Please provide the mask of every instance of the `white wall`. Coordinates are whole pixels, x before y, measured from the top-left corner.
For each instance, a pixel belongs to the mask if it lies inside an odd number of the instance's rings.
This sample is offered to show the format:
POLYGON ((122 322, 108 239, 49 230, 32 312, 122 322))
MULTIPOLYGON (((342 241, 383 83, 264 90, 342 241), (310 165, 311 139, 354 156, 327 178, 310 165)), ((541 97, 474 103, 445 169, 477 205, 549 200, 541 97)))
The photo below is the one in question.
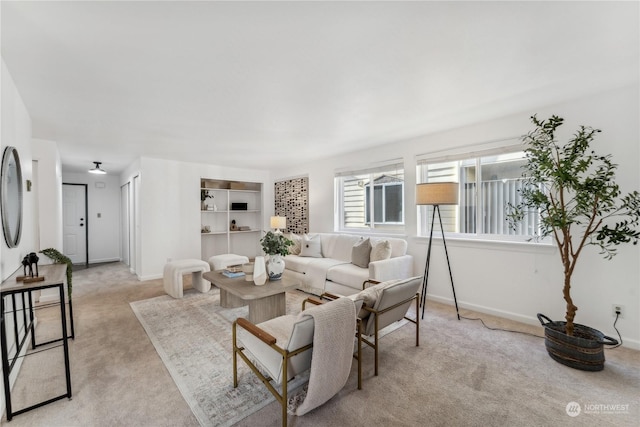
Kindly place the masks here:
POLYGON ((88 173, 62 173, 62 179, 64 184, 87 184, 87 194, 88 216, 87 220, 89 247, 89 263, 120 261, 120 176, 112 174, 102 175, 92 174, 88 173), (100 186, 95 185, 100 182, 100 186))
POLYGON ((1 72, 1 138, 0 142, 2 151, 8 146, 16 147, 20 158, 23 182, 23 223, 21 240, 17 248, 8 248, 3 237, 1 244, 2 248, 0 260, 0 272, 3 280, 21 266, 21 261, 26 254, 35 250, 34 246, 33 227, 35 219, 33 192, 26 192, 26 180, 32 180, 31 120, 25 105, 3 60, 1 72))
MULTIPOLYGON (((200 179, 204 178, 258 182, 263 183, 263 188, 267 189, 272 186, 269 173, 265 171, 202 164, 198 164, 142 157, 140 161, 139 173, 141 178, 140 191, 140 230, 141 238, 139 279, 144 280, 162 277, 163 267, 168 258, 175 259, 188 258, 201 259, 200 213, 200 179)), ((263 220, 263 226, 267 217, 273 210, 273 190, 267 204, 263 201, 263 206, 267 206, 263 220)), ((136 174, 135 167, 130 167, 121 177, 121 184, 136 174)))
MULTIPOLYGON (((303 175, 309 175, 310 229, 314 232, 334 231, 334 203, 333 180, 334 169, 402 157, 405 165, 405 191, 406 235, 409 241, 409 251, 415 258, 416 273, 423 274, 428 239, 417 237, 415 194, 416 155, 474 144, 521 136, 533 128, 528 117, 536 113, 540 119, 556 114, 566 119, 561 140, 575 131, 579 125, 589 125, 604 130, 597 138, 594 147, 601 154, 612 153, 614 162, 619 164, 617 179, 623 192, 640 190, 640 133, 639 88, 637 84, 553 106, 542 106, 534 111, 526 111, 496 120, 381 146, 364 152, 357 152, 272 171, 274 180, 303 175)), ((458 301, 461 306, 537 325, 536 313, 541 312, 556 320, 564 320, 564 303, 562 296, 562 270, 557 249, 532 244, 498 243, 447 239, 458 301)), ((617 324, 627 346, 640 349, 640 245, 626 245, 618 248, 619 254, 611 261, 603 260, 594 246, 586 248, 574 273, 572 295, 579 310, 575 321, 599 329, 609 336, 618 337, 612 326, 611 304, 625 304, 626 314, 617 324)), ((453 304, 451 288, 442 245, 438 239, 434 250, 428 288, 429 298, 453 304)))
POLYGON ((38 182, 34 182, 34 186, 37 186, 38 201, 37 205, 40 212, 44 213, 38 217, 39 250, 50 248, 55 248, 62 251, 63 239, 62 227, 63 223, 62 188, 62 176, 60 156, 55 142, 37 139, 32 139, 33 159, 38 162, 38 182))
MULTIPOLYGON (((39 160, 40 149, 48 149, 35 143, 32 150, 31 127, 31 120, 25 105, 3 60, 2 59, 0 79, 0 89, 1 97, 0 120, 1 135, 0 142, 0 151, 4 151, 6 146, 12 146, 17 148, 21 164, 23 183, 23 221, 22 236, 18 247, 9 249, 1 237, 0 264, 0 278, 5 279, 21 267, 21 261, 25 255, 43 248, 43 244, 49 244, 56 240, 55 230, 58 218, 55 213, 56 209, 55 202, 52 207, 53 213, 49 214, 45 208, 40 215, 35 209, 35 191, 26 192, 26 180, 33 180, 32 165, 32 160, 39 160), (45 232, 39 233, 40 242, 36 241, 36 223, 45 232)), ((33 185, 48 181, 52 185, 46 188, 55 192, 55 183, 59 176, 55 172, 59 164, 59 157, 56 150, 48 152, 54 157, 39 164, 38 182, 33 185)), ((13 384, 18 373, 23 359, 19 358, 9 381, 13 384)), ((7 346, 9 354, 13 354, 15 347, 13 339, 13 334, 9 334, 7 346)), ((0 415, 5 411, 4 387, 0 391, 0 415)), ((25 334, 25 326, 19 315, 18 320, 19 335, 25 334)), ((42 193, 45 189, 39 188, 39 206, 48 201, 47 197, 42 198, 42 193)), ((6 316, 8 331, 13 328, 11 316, 6 316)), ((21 309, 20 298, 15 309, 21 309)), ((46 257, 41 261, 46 264, 46 257)))

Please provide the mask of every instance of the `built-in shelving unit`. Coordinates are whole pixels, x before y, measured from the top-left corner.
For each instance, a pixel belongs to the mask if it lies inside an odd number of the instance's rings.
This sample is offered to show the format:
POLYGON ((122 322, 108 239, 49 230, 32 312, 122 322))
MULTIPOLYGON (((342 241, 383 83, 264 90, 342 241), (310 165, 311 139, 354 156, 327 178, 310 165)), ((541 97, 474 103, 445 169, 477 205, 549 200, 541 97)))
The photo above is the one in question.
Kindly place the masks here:
POLYGON ((232 253, 247 256, 251 258, 259 254, 259 242, 262 230, 262 183, 244 182, 202 178, 200 183, 201 199, 205 196, 210 196, 201 202, 201 249, 202 259, 206 260, 213 255, 232 253))

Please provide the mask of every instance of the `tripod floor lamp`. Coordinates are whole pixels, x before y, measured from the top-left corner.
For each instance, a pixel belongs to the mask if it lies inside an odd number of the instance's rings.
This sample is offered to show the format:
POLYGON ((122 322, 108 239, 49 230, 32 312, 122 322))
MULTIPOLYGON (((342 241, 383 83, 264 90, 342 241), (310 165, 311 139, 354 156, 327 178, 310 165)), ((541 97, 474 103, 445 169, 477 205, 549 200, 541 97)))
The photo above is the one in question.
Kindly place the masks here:
POLYGON ((453 279, 448 254, 440 210, 439 205, 458 205, 458 192, 459 184, 454 182, 438 182, 436 183, 427 183, 417 184, 416 193, 416 205, 429 205, 434 207, 433 212, 424 274, 421 299, 422 311, 421 317, 424 318, 424 313, 426 305, 426 296, 433 236, 434 222, 437 213, 439 219, 445 253, 447 261, 458 321, 460 318, 453 279))

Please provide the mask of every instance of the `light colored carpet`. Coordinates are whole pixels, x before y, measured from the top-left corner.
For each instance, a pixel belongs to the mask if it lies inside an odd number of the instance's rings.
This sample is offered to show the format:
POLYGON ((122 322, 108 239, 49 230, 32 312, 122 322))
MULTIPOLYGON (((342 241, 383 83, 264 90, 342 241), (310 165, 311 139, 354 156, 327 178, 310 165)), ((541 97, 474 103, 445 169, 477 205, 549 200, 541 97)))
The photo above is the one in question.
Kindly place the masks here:
MULTIPOLYGON (((205 294, 192 290, 185 292, 182 300, 164 296, 130 303, 132 308, 189 406, 202 426, 230 426, 274 401, 274 397, 242 361, 238 360, 238 387, 233 389, 232 362, 232 322, 239 317, 248 317, 248 307, 228 309, 219 306, 219 289, 215 288, 205 294)), ((304 294, 289 292, 287 296, 287 313, 292 314, 300 312, 304 294)), ((307 381, 307 377, 293 379, 289 384, 290 393, 307 381)))
MULTIPOLYGON (((357 390, 355 368, 343 390, 326 404, 301 417, 289 416, 289 427, 378 425, 383 426, 637 426, 640 418, 640 352, 623 347, 604 351, 607 359, 604 371, 592 373, 574 370, 554 362, 545 351, 543 339, 519 334, 488 330, 477 322, 456 319, 454 307, 430 302, 420 330, 420 347, 414 347, 414 330, 409 324, 383 338, 380 355, 380 375, 373 377, 373 351, 365 348, 363 390, 357 390), (581 405, 582 411, 575 419, 566 414, 566 405, 573 401, 581 405), (625 413, 607 413, 603 405, 628 405, 625 413)), ((198 422, 181 394, 130 306, 130 302, 164 295, 162 280, 140 282, 120 263, 74 272, 74 303, 76 339, 70 343, 73 400, 62 400, 15 417, 8 425, 12 427, 93 426, 197 426, 198 422)), ((17 405, 39 394, 55 395, 46 379, 63 370, 54 350, 26 358, 14 389, 17 405)), ((279 426, 281 422, 279 404, 273 402, 239 422, 238 427, 279 426)), ((542 334, 543 329, 481 314, 488 325, 542 334)), ((39 311, 38 333, 60 330, 56 309, 39 311)), ((463 310, 470 317, 479 314, 463 310)), ((624 321, 618 325, 624 331, 624 321)))

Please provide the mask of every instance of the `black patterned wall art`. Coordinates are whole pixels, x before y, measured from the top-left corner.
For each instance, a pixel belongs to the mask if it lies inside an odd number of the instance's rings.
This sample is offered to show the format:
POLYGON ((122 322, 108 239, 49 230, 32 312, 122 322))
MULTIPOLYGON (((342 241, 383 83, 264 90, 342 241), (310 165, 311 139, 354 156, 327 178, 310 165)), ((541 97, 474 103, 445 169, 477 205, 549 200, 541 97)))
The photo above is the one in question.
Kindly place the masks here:
POLYGON ((287 220, 287 232, 289 232, 302 235, 309 232, 308 195, 308 177, 302 177, 283 181, 275 182, 274 187, 274 192, 275 216, 285 216, 287 220))

